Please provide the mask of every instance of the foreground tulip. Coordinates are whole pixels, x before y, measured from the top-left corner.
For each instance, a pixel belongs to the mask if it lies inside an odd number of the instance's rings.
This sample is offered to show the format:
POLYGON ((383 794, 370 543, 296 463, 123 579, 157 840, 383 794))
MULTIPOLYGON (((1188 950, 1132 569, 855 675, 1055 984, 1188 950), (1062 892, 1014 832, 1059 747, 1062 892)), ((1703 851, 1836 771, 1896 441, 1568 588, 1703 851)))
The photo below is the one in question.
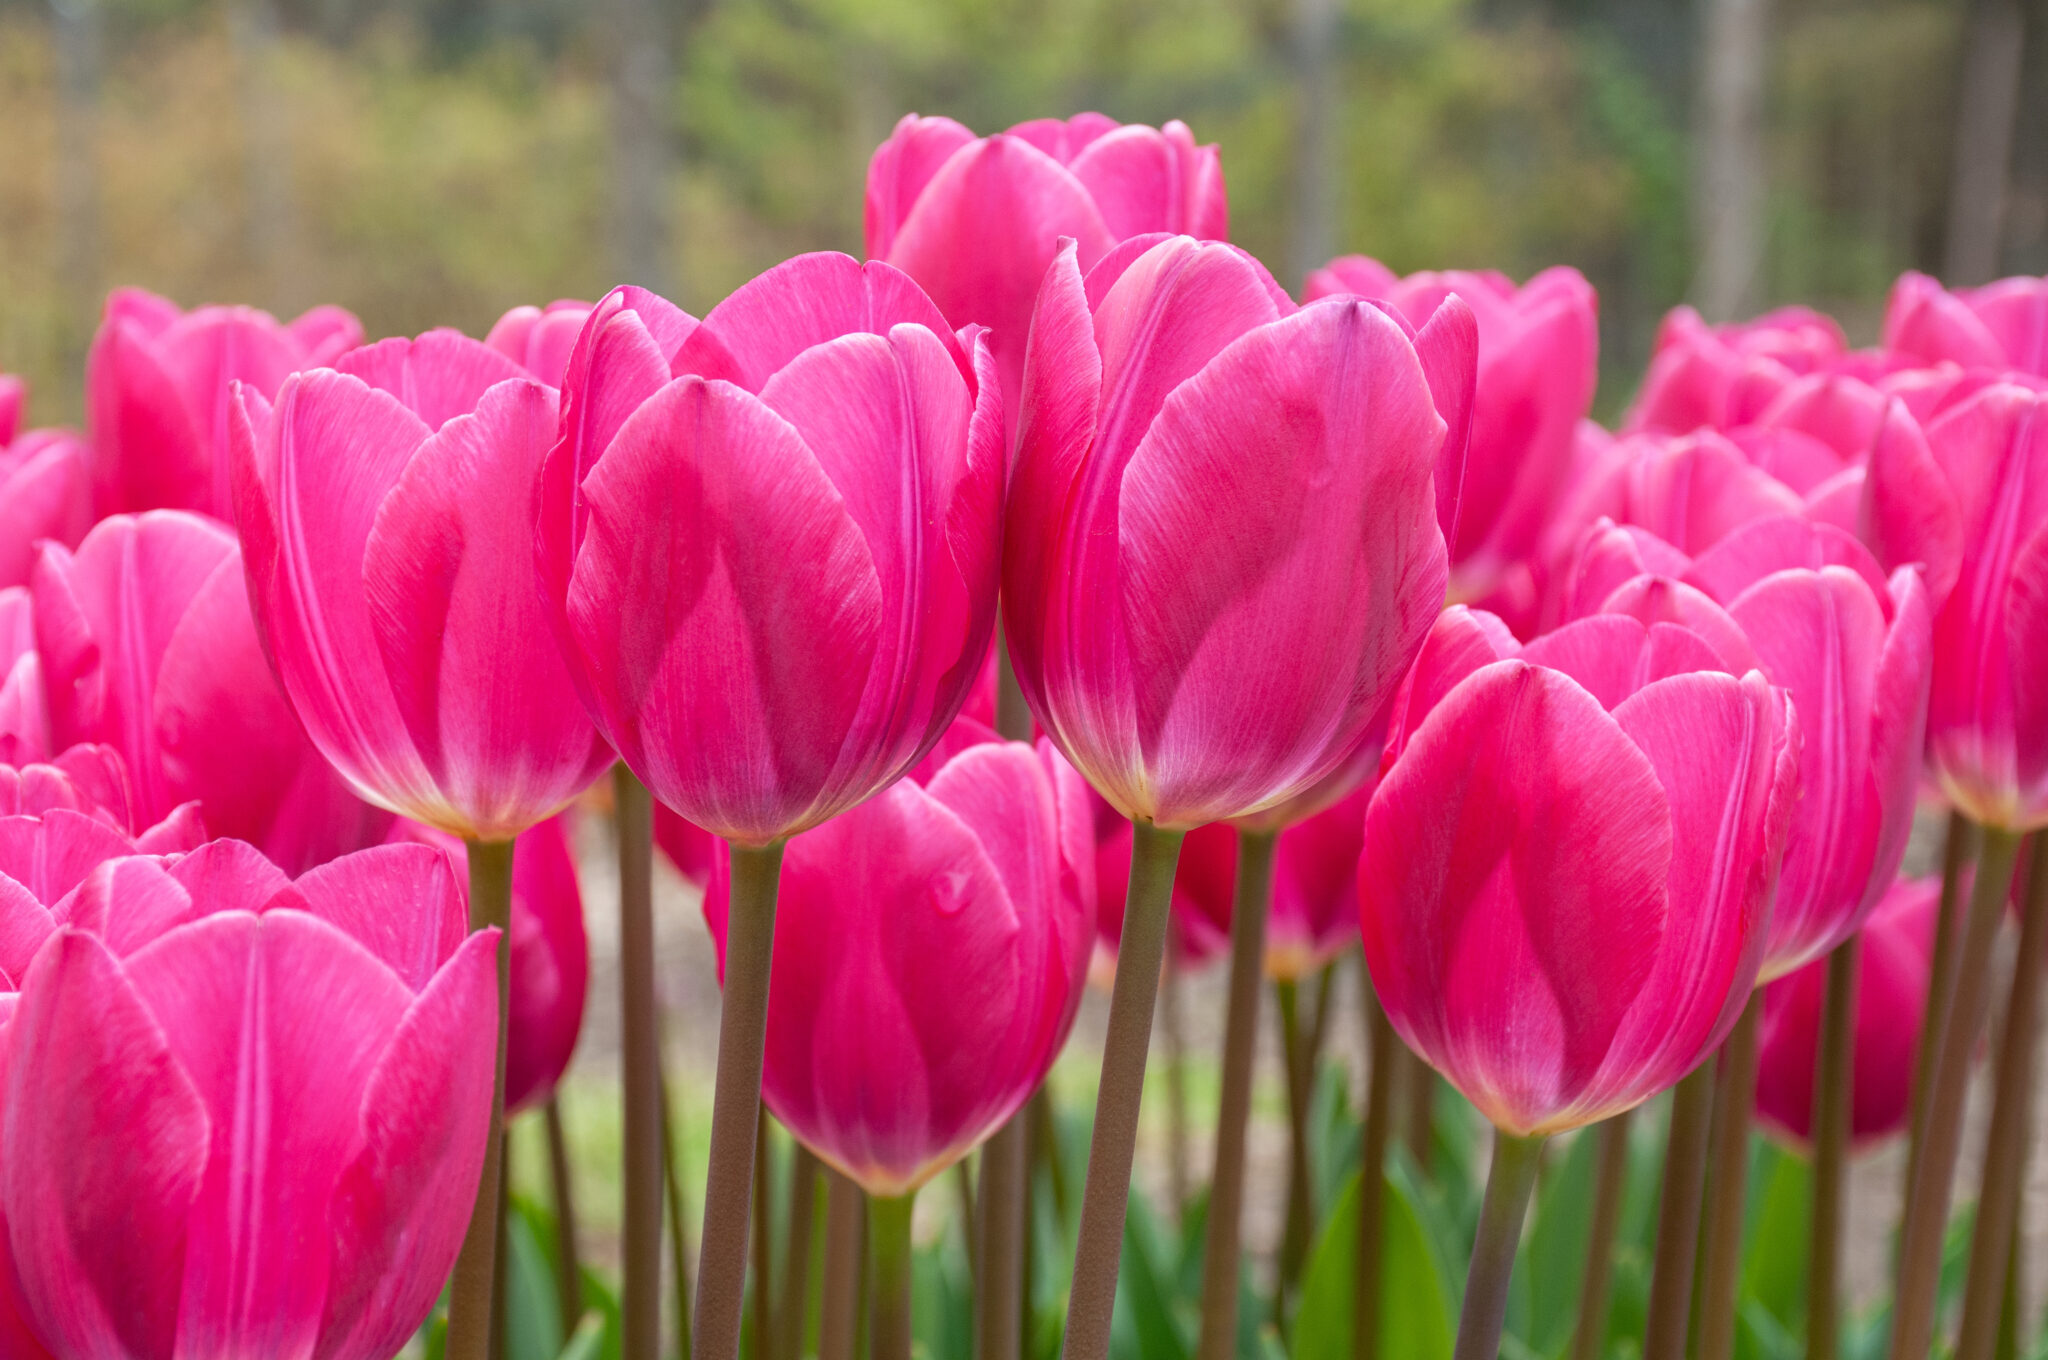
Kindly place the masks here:
POLYGON ((1454 292, 1474 310, 1478 333, 1478 361, 1469 449, 1460 496, 1440 502, 1440 512, 1455 503, 1457 519, 1443 521, 1452 563, 1452 595, 1470 600, 1487 596, 1534 551, 1562 486, 1571 459, 1575 427, 1589 409, 1598 375, 1597 298, 1590 284, 1574 269, 1561 266, 1544 271, 1518 287, 1500 274, 1461 271, 1425 272, 1401 278, 1366 256, 1347 256, 1308 276, 1306 300, 1348 293, 1392 302, 1414 327, 1424 326, 1445 297, 1454 292))
POLYGON ((1895 283, 1886 311, 1883 332, 1885 348, 1927 362, 1949 361, 1965 367, 2013 371, 2048 378, 2048 278, 2016 276, 1975 288, 1948 291, 1927 275, 1908 271, 1895 283))
POLYGON ((39 541, 52 540, 67 547, 76 546, 92 523, 92 495, 88 449, 77 437, 64 430, 44 429, 15 436, 0 430, 0 589, 27 583, 39 541))
POLYGON ((121 288, 110 295, 86 365, 87 435, 96 461, 95 482, 99 515, 167 508, 201 511, 223 520, 232 518, 228 470, 230 385, 238 380, 269 399, 293 371, 327 365, 363 341, 362 327, 352 315, 334 306, 316 307, 288 324, 248 307, 206 306, 184 313, 168 300, 139 289, 121 288))
POLYGON ((397 1351, 430 1311, 461 1237, 479 1173, 492 1083, 493 933, 464 937, 459 893, 440 856, 422 847, 390 847, 343 858, 291 882, 247 847, 221 841, 181 858, 119 860, 102 867, 80 892, 85 905, 39 952, 0 1047, 5 1073, 0 1195, 22 1301, 35 1329, 57 1355, 292 1354, 383 1360, 397 1351))
POLYGON ((867 175, 866 254, 901 268, 921 285, 954 327, 974 323, 991 328, 989 340, 1013 421, 1027 336, 1039 287, 1063 237, 1074 240, 1084 271, 1127 238, 1162 232, 1220 240, 1228 234, 1227 199, 1216 145, 1197 145, 1185 124, 1122 125, 1100 114, 1085 113, 1068 120, 1038 119, 983 139, 950 118, 906 116, 873 155, 867 175))
MULTIPOLYGON (((795 258, 739 289, 698 324, 658 297, 630 287, 609 294, 586 322, 565 378, 562 435, 542 471, 538 556, 563 652, 597 726, 640 782, 676 813, 734 844, 732 912, 694 1340, 700 1360, 730 1360, 738 1346, 780 843, 868 799, 908 770, 939 740, 980 676, 993 629, 1005 461, 1001 394, 985 338, 973 327, 956 334, 919 288, 892 266, 821 253, 795 258)), ((629 1337, 628 1350, 655 1345, 651 1315, 629 1337)))

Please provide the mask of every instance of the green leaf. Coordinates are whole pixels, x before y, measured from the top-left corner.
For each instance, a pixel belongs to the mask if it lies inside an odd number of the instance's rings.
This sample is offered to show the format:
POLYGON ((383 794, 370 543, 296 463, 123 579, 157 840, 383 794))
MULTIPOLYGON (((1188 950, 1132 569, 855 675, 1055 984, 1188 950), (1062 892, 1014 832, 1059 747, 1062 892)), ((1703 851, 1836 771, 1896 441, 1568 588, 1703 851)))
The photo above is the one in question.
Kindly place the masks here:
POLYGON ((1807 1272, 1812 1176, 1806 1161, 1768 1146, 1753 1160, 1750 1185, 1752 1209, 1739 1294, 1745 1313, 1752 1302, 1788 1334, 1802 1334, 1806 1310, 1807 1272))
POLYGON ((1188 1360, 1192 1350, 1191 1328, 1177 1314, 1174 1281, 1179 1254, 1172 1230, 1161 1223, 1144 1195, 1133 1186, 1127 1208, 1116 1303, 1113 1317, 1111 1353, 1120 1360, 1188 1360))
MULTIPOLYGON (((1383 1219, 1381 1354, 1408 1360, 1449 1360, 1454 1344, 1451 1300, 1437 1256, 1400 1174, 1386 1178, 1383 1219)), ((1293 1360, 1347 1360, 1352 1353, 1353 1305, 1360 1189, 1358 1176, 1348 1179, 1310 1255, 1296 1317, 1293 1360)))
POLYGON ((564 1330, 554 1274, 534 1221, 538 1211, 515 1200, 504 1226, 506 1255, 504 1281, 505 1360, 553 1360, 564 1347, 564 1330))
POLYGON ((600 1360, 606 1331, 604 1318, 597 1312, 586 1312, 582 1320, 577 1326, 560 1352, 559 1360, 600 1360))
POLYGON ((1540 1184, 1528 1232, 1520 1248, 1514 1277, 1519 1313, 1510 1315, 1511 1333, 1537 1356, 1555 1354, 1568 1340, 1576 1320, 1580 1284, 1584 1271, 1598 1161, 1598 1134, 1592 1129, 1583 1129, 1549 1154, 1550 1162, 1540 1184))

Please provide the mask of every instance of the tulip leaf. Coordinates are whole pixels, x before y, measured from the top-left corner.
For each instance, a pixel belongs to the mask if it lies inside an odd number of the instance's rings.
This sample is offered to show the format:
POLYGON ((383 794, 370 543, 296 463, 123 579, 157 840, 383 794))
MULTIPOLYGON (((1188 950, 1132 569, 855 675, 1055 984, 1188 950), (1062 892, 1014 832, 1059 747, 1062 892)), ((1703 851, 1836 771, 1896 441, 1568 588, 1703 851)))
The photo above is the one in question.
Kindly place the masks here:
POLYGON ((561 1351, 558 1360, 601 1360, 606 1332, 605 1320, 598 1312, 586 1312, 561 1351))
POLYGON ((1588 1128, 1546 1150, 1548 1160, 1514 1272, 1508 1330, 1536 1356, 1557 1354, 1574 1327, 1590 1229, 1598 1155, 1598 1135, 1588 1128))
POLYGON ((554 1274, 534 1221, 539 1211, 515 1197, 504 1227, 505 1261, 504 1280, 505 1360, 553 1360, 564 1348, 564 1332, 554 1274))
POLYGON ((1803 1334, 1807 1285, 1807 1265, 1812 1177, 1807 1162, 1768 1145, 1752 1160, 1750 1186, 1751 1213, 1740 1290, 1745 1315, 1753 1302, 1788 1334, 1803 1334))
MULTIPOLYGON (((1402 1175, 1387 1175, 1383 1214, 1381 1354, 1408 1360, 1449 1360, 1454 1343, 1451 1303, 1436 1249, 1430 1243, 1402 1175)), ((1314 1246, 1305 1271, 1293 1340, 1293 1360, 1347 1360, 1352 1353, 1353 1303, 1360 1187, 1358 1175, 1347 1180, 1314 1246)))
POLYGON ((1133 1186, 1126 1215, 1116 1302, 1113 1318, 1111 1353, 1115 1360, 1187 1360, 1192 1351, 1190 1330, 1177 1313, 1173 1283, 1178 1264, 1178 1246, 1170 1229, 1161 1223, 1143 1193, 1133 1186))

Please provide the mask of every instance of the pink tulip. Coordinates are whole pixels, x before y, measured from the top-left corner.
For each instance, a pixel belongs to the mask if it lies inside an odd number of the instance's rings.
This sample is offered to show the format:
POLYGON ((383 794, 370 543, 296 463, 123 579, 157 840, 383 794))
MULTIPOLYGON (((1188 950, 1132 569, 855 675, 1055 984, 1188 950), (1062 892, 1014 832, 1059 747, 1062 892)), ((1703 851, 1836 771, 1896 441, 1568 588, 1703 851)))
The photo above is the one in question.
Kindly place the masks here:
MULTIPOLYGON (((1095 925, 1093 842, 1086 786, 1049 745, 985 742, 962 750, 922 784, 906 778, 857 808, 789 841, 783 864, 770 996, 763 1096, 775 1115, 822 1158, 879 1198, 907 1195, 963 1156, 1018 1110, 1039 1084, 1068 1035, 1081 997, 1095 925)), ((705 902, 706 919, 723 954, 730 884, 723 855, 705 902)))
MULTIPOLYGON (((509 925, 509 989, 505 1101, 507 1116, 546 1104, 573 1056, 584 1014, 588 975, 588 947, 581 894, 570 840, 568 814, 559 814, 518 835, 515 842, 509 925)), ((427 844, 443 852, 459 882, 467 871, 462 841, 418 822, 399 818, 392 827, 391 842, 427 844)))
POLYGON ((1073 239, 1084 271, 1126 239, 1161 232, 1221 240, 1228 232, 1227 199, 1216 146, 1197 146, 1187 126, 1175 120, 1158 129, 1084 112, 1065 122, 1043 118, 982 139, 952 119, 906 115, 869 163, 866 206, 866 254, 904 270, 928 293, 952 326, 989 326, 989 341, 1013 421, 1034 303, 1061 238, 1073 239))
POLYGON ((100 515, 163 508, 189 509, 231 519, 228 464, 231 383, 239 381, 269 399, 293 371, 327 365, 363 341, 362 327, 353 316, 336 306, 315 307, 287 325, 248 307, 206 306, 184 313, 168 300, 139 289, 121 288, 110 295, 87 362, 87 437, 94 454, 96 497, 100 515))
POLYGON ((382 1360, 396 1352, 429 1313, 461 1241, 480 1174, 494 1072, 495 930, 464 938, 461 896, 440 855, 420 847, 392 847, 345 857, 291 882, 246 846, 220 842, 181 858, 115 860, 87 882, 78 912, 38 953, 0 1046, 5 1082, 0 1128, 0 1199, 26 1314, 52 1351, 66 1356, 311 1355, 382 1360))
POLYGON ((19 765, 46 759, 51 753, 49 717, 42 684, 40 658, 35 650, 33 599, 25 586, 0 587, 0 763, 19 765))
POLYGON ((539 551, 544 585, 571 669, 600 730, 659 800, 710 833, 759 846, 817 825, 885 788, 939 739, 973 686, 993 630, 1004 465, 1001 402, 985 340, 972 327, 956 336, 911 280, 889 265, 818 253, 794 258, 739 289, 697 325, 665 301, 630 287, 608 295, 585 325, 565 383, 563 433, 543 471, 539 551))
POLYGON ((2018 831, 2048 825, 2048 679, 2040 660, 2048 654, 2048 487, 2048 394, 1997 383, 1937 415, 1924 429, 1895 407, 1872 457, 1864 505, 1865 538, 1886 567, 1923 563, 1935 609, 1928 752, 1933 774, 1953 805, 1981 824, 2018 831))
POLYGON ((1441 525, 1450 543, 1453 596, 1476 598, 1493 591, 1504 574, 1534 551, 1570 464, 1576 425, 1589 409, 1598 375, 1597 297, 1577 270, 1561 266, 1544 271, 1519 287, 1500 274, 1457 271, 1417 273, 1402 279, 1366 256, 1346 256, 1309 275, 1305 300, 1348 294, 1389 301, 1415 326, 1421 327, 1453 291, 1476 313, 1479 352, 1469 451, 1454 523, 1446 517, 1441 525))
POLYGON ((160 820, 181 803, 197 800, 210 833, 251 841, 286 869, 301 869, 382 839, 389 821, 353 798, 302 734, 277 690, 251 620, 240 552, 230 531, 209 520, 183 512, 159 511, 101 521, 73 553, 45 544, 32 584, 37 648, 55 748, 91 741, 113 746, 127 763, 138 823, 160 820))
POLYGON ((1181 238, 1127 244, 1083 278, 1075 249, 1065 248, 1046 280, 1036 312, 1005 538, 1003 593, 1009 655, 1035 718, 1120 813, 1173 829, 1253 815, 1312 789, 1354 756, 1440 607, 1448 571, 1432 478, 1448 427, 1432 400, 1432 386, 1467 391, 1476 342, 1469 308, 1451 300, 1411 339, 1402 322, 1356 297, 1331 298, 1297 309, 1257 263, 1233 247, 1181 238))
POLYGON ((26 402, 27 391, 25 381, 14 375, 0 373, 0 447, 11 443, 18 432, 21 412, 26 402))
POLYGON ((46 429, 15 436, 9 431, 0 431, 0 588, 27 583, 39 541, 52 540, 69 547, 77 544, 92 524, 92 492, 89 453, 83 442, 66 430, 46 429))
POLYGON ((1891 294, 1884 321, 1884 344, 1891 350, 1925 362, 1949 361, 1965 367, 2013 371, 2048 378, 2048 277, 2010 277, 1981 287, 1947 291, 1935 280, 1915 271, 1901 275, 1891 294))
MULTIPOLYGON (((1861 932, 1855 1027, 1851 1138, 1866 1146, 1904 1129, 1909 1111, 1911 1080, 1928 989, 1939 893, 1939 879, 1900 880, 1887 891, 1861 932)), ((1765 988, 1760 1028, 1756 1110, 1765 1129, 1803 1149, 1811 1136, 1812 1097, 1826 980, 1826 962, 1817 961, 1765 988)))
POLYGON ((273 415, 247 387, 235 435, 235 498, 255 612, 285 692, 312 742, 364 799, 465 838, 501 842, 555 813, 608 767, 613 757, 586 717, 554 640, 536 584, 532 551, 533 485, 558 423, 556 394, 497 351, 449 330, 390 340, 350 352, 332 369, 296 374, 281 387, 273 415))
POLYGON ((1499 620, 1455 606, 1437 623, 1393 707, 1387 769, 1368 810, 1358 880, 1365 953, 1380 1001, 1400 1036, 1507 1133, 1528 1137, 1591 1123, 1629 1108, 1683 1078, 1725 1038, 1747 1000, 1763 958, 1777 873, 1798 784, 1798 734, 1783 695, 1754 672, 1740 679, 1722 672, 1708 640, 1675 623, 1608 614, 1582 619, 1519 649, 1499 620))
POLYGON ((1840 328, 1830 317, 1803 307, 1787 307, 1742 323, 1709 326, 1691 307, 1681 306, 1669 313, 1660 325, 1648 374, 1625 423, 1627 429, 1683 434, 1701 427, 1724 430, 1740 422, 1732 416, 1731 401, 1748 382, 1813 373, 1841 358, 1846 348, 1840 328))
POLYGON ((527 305, 511 308, 493 326, 483 341, 551 387, 561 388, 576 340, 592 308, 588 303, 572 300, 557 300, 542 308, 527 305))

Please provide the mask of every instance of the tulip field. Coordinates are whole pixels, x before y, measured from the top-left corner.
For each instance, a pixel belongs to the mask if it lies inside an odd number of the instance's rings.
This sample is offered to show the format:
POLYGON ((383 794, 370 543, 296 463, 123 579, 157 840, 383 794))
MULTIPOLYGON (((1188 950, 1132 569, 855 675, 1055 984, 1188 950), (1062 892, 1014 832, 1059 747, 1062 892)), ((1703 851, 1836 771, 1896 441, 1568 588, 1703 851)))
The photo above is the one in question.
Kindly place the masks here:
POLYGON ((2027 1360, 2048 1355, 2029 1183, 2048 902, 2048 278, 1961 288, 1900 276, 1871 346, 1803 306, 1718 325, 1677 307, 1611 425, 1594 423, 1599 299, 1579 270, 1393 272, 1363 255, 1336 257, 1293 288, 1231 240, 1224 158, 1189 130, 1082 114, 983 136, 948 118, 904 116, 868 165, 864 255, 797 254, 695 316, 645 287, 510 309, 487 333, 375 337, 338 305, 296 316, 113 290, 86 359, 84 428, 27 428, 24 384, 0 377, 0 1360, 1495 1360, 2027 1360), (716 1014, 664 1015, 656 880, 718 966, 716 1014), (618 1038, 601 1082, 567 1078, 588 1016, 618 1038), (684 1082, 669 1047, 687 1024, 707 1061, 684 1082))

